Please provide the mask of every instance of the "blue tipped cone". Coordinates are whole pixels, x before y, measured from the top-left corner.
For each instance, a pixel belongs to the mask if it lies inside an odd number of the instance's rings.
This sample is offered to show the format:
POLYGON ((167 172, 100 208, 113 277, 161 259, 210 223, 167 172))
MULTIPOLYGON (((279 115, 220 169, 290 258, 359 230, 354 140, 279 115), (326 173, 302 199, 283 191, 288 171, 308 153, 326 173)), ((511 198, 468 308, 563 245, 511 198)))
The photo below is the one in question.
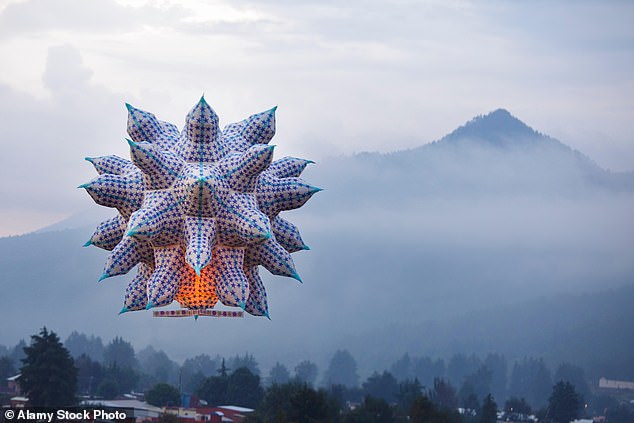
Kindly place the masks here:
POLYGON ((194 265, 194 270, 197 276, 201 276, 201 267, 200 265, 196 265, 195 267, 194 265))
POLYGON ((94 159, 91 157, 85 157, 84 159, 89 162, 92 163, 93 163, 94 159))
POLYGON ((298 282, 303 283, 302 279, 301 278, 297 272, 295 271, 294 271, 291 277, 297 280, 298 282))
POLYGON ((312 249, 307 245, 305 245, 301 248, 304 250, 308 250, 312 249))
POLYGON ((268 310, 264 313, 264 316, 269 320, 271 320, 271 318, 270 318, 268 310))
POLYGON ((90 185, 90 183, 85 183, 80 185, 76 188, 80 189, 84 189, 89 187, 90 185))
POLYGON ((125 105, 128 111, 131 112, 134 107, 130 105, 130 104, 126 102, 125 105))
POLYGON ((132 140, 127 138, 126 139, 127 142, 131 148, 137 148, 138 146, 138 144, 132 140))
POLYGON ((199 315, 194 315, 195 322, 196 321, 197 321, 199 317, 199 315))
POLYGON ((240 303, 238 304, 241 309, 244 310, 245 310, 246 305, 244 301, 240 301, 242 302, 238 302, 240 303))
POLYGON ((155 306, 152 302, 148 302, 146 306, 146 310, 149 310, 155 306))
POLYGON ((92 240, 89 239, 89 240, 84 243, 83 246, 83 247, 87 247, 91 245, 92 245, 92 240))
POLYGON ((129 311, 129 309, 128 308, 124 306, 118 314, 120 315, 129 311))
POLYGON ((103 273, 101 277, 98 280, 98 282, 100 282, 109 277, 110 277, 110 275, 106 273, 103 273))

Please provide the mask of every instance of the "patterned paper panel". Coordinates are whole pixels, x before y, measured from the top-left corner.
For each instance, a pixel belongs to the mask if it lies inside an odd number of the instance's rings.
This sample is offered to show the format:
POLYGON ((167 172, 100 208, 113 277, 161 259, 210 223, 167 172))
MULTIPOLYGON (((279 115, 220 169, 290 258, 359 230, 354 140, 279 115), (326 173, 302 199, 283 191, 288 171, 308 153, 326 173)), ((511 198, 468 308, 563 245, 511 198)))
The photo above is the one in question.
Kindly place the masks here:
POLYGON ((290 210, 298 208, 304 204, 317 192, 321 190, 306 183, 299 178, 278 178, 267 172, 265 172, 259 177, 256 189, 257 200, 259 208, 269 217, 274 217, 282 211, 290 210))
POLYGON ((173 245, 179 243, 182 236, 183 225, 182 202, 177 200, 172 192, 163 190, 164 191, 150 191, 146 193, 142 208, 132 215, 128 224, 128 235, 132 236, 136 238, 151 241, 152 245, 161 247, 173 245))
POLYGON ((177 148, 177 152, 186 162, 202 162, 204 163, 215 162, 226 155, 225 147, 222 142, 221 132, 218 123, 218 117, 215 112, 202 97, 201 99, 187 115, 185 127, 177 148))
POLYGON ((147 189, 164 189, 170 187, 178 177, 184 165, 184 161, 177 155, 169 151, 162 152, 159 147, 153 144, 147 143, 136 143, 132 141, 128 141, 130 146, 131 156, 134 164, 142 170, 144 178, 145 185, 147 189))
POLYGON ((131 311, 142 310, 146 309, 147 303, 147 284, 155 268, 144 263, 140 263, 138 266, 137 274, 128 285, 125 292, 124 306, 120 313, 131 311))
POLYGON ((243 153, 235 153, 228 156, 218 163, 221 176, 227 183, 230 188, 236 191, 243 192, 253 192, 258 175, 269 167, 272 159, 274 146, 256 144, 243 153))
POLYGON ((146 142, 155 144, 163 150, 168 150, 174 147, 180 137, 180 133, 175 125, 166 122, 160 121, 156 118, 154 114, 138 109, 126 103, 128 111, 128 120, 127 125, 128 133, 133 140, 138 143, 146 142))
POLYGON ((148 283, 148 303, 146 308, 158 307, 168 305, 173 301, 181 283, 181 279, 184 275, 184 267, 182 261, 182 247, 178 245, 167 247, 156 247, 154 252, 155 256, 155 269, 148 283))
POLYGON ((268 172, 279 178, 299 177, 305 169, 308 164, 314 163, 313 161, 299 158, 289 157, 284 157, 284 158, 274 161, 269 168, 268 172))
POLYGON ((131 214, 141 206, 143 200, 144 188, 143 178, 140 171, 123 175, 104 174, 92 180, 91 182, 81 185, 80 188, 84 188, 97 204, 108 207, 115 208, 119 211, 124 218, 128 219, 131 214))
POLYGON ((100 224, 99 225, 85 246, 94 245, 105 250, 110 251, 120 242, 126 230, 126 221, 119 213, 116 216, 105 221, 100 224))
POLYGON ((199 274, 201 270, 211 262, 213 245, 215 240, 215 228, 214 219, 212 218, 185 216, 185 241, 187 246, 185 258, 187 263, 199 274))
POLYGON ((120 175, 131 172, 136 169, 132 162, 112 154, 111 156, 93 157, 86 157, 85 159, 94 165, 96 171, 100 174, 111 174, 120 175))
POLYGON ((128 236, 124 236, 122 240, 112 251, 106 262, 103 274, 102 279, 118 275, 125 274, 137 264, 141 262, 151 262, 154 254, 152 247, 148 242, 128 236))
POLYGON ((245 265, 250 266, 258 264, 262 265, 274 275, 291 277, 301 282, 300 278, 296 271, 292 257, 281 245, 277 243, 274 236, 260 244, 255 245, 246 252, 245 261, 245 265))
POLYGON ((224 130, 224 141, 230 151, 244 152, 250 147, 255 144, 268 144, 275 134, 275 115, 276 107, 271 109, 251 116, 245 120, 227 125, 224 130))
POLYGON ((244 269, 249 285, 249 296, 244 310, 255 316, 269 316, 268 311, 268 305, 266 292, 262 281, 259 275, 258 266, 244 267, 244 269))
POLYGON ((278 243, 285 248, 288 252, 293 253, 302 250, 306 250, 308 248, 302 239, 297 227, 279 216, 276 216, 271 223, 272 230, 278 243))
POLYGON ((213 275, 216 285, 216 291, 220 300, 224 305, 244 308, 249 292, 248 282, 242 268, 244 257, 244 248, 239 248, 218 246, 214 248, 213 255, 213 275))

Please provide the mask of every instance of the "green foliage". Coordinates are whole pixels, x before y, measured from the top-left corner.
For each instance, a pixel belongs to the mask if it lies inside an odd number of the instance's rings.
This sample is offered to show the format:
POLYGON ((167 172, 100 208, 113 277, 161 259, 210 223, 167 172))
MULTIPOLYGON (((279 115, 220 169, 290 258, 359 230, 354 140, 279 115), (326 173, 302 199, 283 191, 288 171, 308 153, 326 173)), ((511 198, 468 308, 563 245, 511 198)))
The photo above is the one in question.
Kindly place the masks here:
POLYGON ((376 372, 372 375, 363 383, 362 388, 363 391, 366 396, 379 399, 383 399, 389 403, 395 402, 399 388, 397 380, 391 373, 385 371, 381 374, 376 372))
POLYGON ((87 354, 82 354, 75 358, 75 365, 78 370, 78 392, 83 395, 87 395, 92 396, 97 390, 97 388, 101 382, 103 375, 103 369, 99 362, 92 360, 87 354))
POLYGON ((429 357, 421 357, 412 360, 412 370, 413 376, 419 380, 424 386, 429 387, 433 386, 434 379, 444 376, 446 371, 445 361, 441 359, 433 360, 429 357))
POLYGON ((166 383, 158 383, 145 393, 145 399, 148 403, 159 407, 170 406, 180 406, 180 399, 181 399, 179 391, 176 387, 166 383))
POLYGON ((363 392, 361 388, 355 387, 350 388, 343 385, 339 384, 337 385, 331 385, 328 389, 329 395, 341 404, 345 404, 348 402, 356 403, 362 401, 364 397, 363 392))
POLYGON ((434 388, 430 392, 430 399, 438 406, 442 408, 449 409, 456 409, 458 401, 457 399, 455 390, 451 384, 447 381, 441 378, 435 378, 434 381, 434 388))
POLYGON ((465 376, 463 386, 469 392, 464 396, 462 391, 460 396, 463 401, 472 393, 478 401, 484 398, 487 394, 491 392, 492 372, 488 367, 482 365, 474 372, 465 376))
POLYGON ((343 420, 344 423, 397 423, 395 410, 384 400, 379 398, 374 398, 370 396, 366 396, 362 404, 357 407, 353 410, 345 414, 343 420))
POLYGON ((178 379, 178 365, 168 357, 165 352, 155 350, 153 347, 149 346, 138 352, 138 361, 141 365, 140 367, 142 371, 149 375, 152 380, 156 382, 173 383, 177 383, 178 379))
POLYGON ((401 381, 412 378, 412 361, 408 353, 405 353, 400 359, 393 363, 390 369, 390 373, 399 381, 401 381))
POLYGON ((54 407, 75 405, 76 401, 77 381, 77 370, 74 366, 74 362, 67 349, 63 346, 55 332, 48 332, 46 328, 42 328, 39 334, 31 336, 31 344, 24 348, 25 356, 21 370, 20 384, 22 391, 28 398, 32 406, 54 407))
POLYGON ((204 379, 197 391, 198 396, 206 401, 209 405, 213 406, 226 404, 228 380, 228 375, 224 375, 212 376, 208 378, 204 379))
POLYGON ((200 389, 206 378, 202 372, 197 372, 192 375, 188 376, 187 380, 183 375, 182 388, 185 393, 191 393, 196 392, 200 389))
POLYGON ((634 422, 634 407, 631 405, 623 404, 619 404, 607 409, 606 416, 608 422, 613 423, 629 423, 634 422))
POLYGON ((226 400, 229 404, 252 408, 255 408, 262 398, 264 393, 264 392, 260 384, 260 377, 256 374, 252 373, 251 370, 245 367, 242 367, 235 370, 228 379, 226 394, 226 400))
POLYGON ((68 337, 64 343, 65 347, 68 349, 72 357, 76 358, 84 354, 91 358, 93 360, 100 362, 103 360, 104 347, 101 338, 93 335, 88 336, 82 333, 81 334, 74 330, 68 337))
POLYGON ((267 389, 261 402, 253 416, 247 420, 251 422, 279 423, 283 422, 294 423, 337 423, 339 418, 339 403, 324 390, 315 390, 307 385, 295 382, 285 384, 273 385, 267 389))
POLYGON ((259 376, 252 373, 248 368, 243 367, 236 369, 230 376, 224 372, 217 376, 212 376, 203 380, 201 385, 197 392, 199 396, 211 405, 218 405, 229 404, 252 408, 255 408, 262 398, 264 392, 260 384, 260 380, 259 376))
POLYGON ((504 410, 509 413, 517 413, 526 415, 530 415, 532 412, 531 408, 524 398, 510 397, 505 403, 504 410))
POLYGON ((515 363, 512 371, 509 391, 510 395, 525 398, 533 408, 537 408, 546 404, 552 385, 552 381, 550 372, 542 359, 528 358, 522 360, 515 363))
POLYGON ((421 395, 413 401, 409 409, 409 423, 461 423, 461 418, 457 411, 453 410, 438 408, 428 397, 421 395))
POLYGON ((561 363, 557 368, 554 375, 554 380, 559 381, 570 382, 581 397, 581 402, 585 399, 589 399, 591 395, 591 392, 586 379, 584 370, 580 367, 569 363, 561 363))
POLYGON ((107 367, 102 368, 103 375, 102 380, 98 387, 98 391, 99 395, 107 399, 111 399, 120 394, 128 393, 135 389, 139 380, 139 374, 131 368, 124 368, 119 366, 115 363, 107 367))
POLYGON ((357 371, 357 365, 355 360, 347 350, 337 350, 331 359, 325 374, 324 379, 327 386, 335 384, 341 384, 350 387, 355 387, 359 385, 359 377, 357 371))
POLYGON ((133 369, 139 367, 136 359, 134 350, 131 344, 120 337, 116 337, 104 348, 103 359, 103 363, 107 366, 117 366, 120 368, 128 368, 133 369))
POLYGON ((507 375, 507 360, 503 354, 492 354, 487 355, 484 361, 484 365, 491 371, 490 387, 490 391, 494 397, 499 399, 506 397, 507 375))
POLYGON ((484 399, 482 405, 479 415, 479 423, 496 423, 497 419, 497 405, 493 398, 491 394, 488 394, 484 399))
POLYGON ((318 372, 318 368, 316 364, 308 360, 304 360, 299 363, 294 369, 295 373, 294 377, 298 382, 306 384, 310 386, 314 386, 317 379, 318 372))
POLYGON ((122 392, 119 385, 116 380, 110 378, 106 378, 101 380, 97 387, 97 395, 102 398, 107 399, 113 399, 122 392))
POLYGON ((422 387, 417 378, 413 380, 405 380, 399 384, 397 398, 399 406, 402 410, 408 410, 415 399, 422 395, 422 387))
POLYGON ((206 354, 202 354, 185 360, 180 370, 180 374, 183 391, 190 393, 197 391, 205 378, 215 375, 218 367, 218 361, 213 359, 206 354))
POLYGON ((551 395, 549 399, 548 417, 557 423, 568 423, 577 418, 582 405, 581 400, 573 385, 568 382, 561 381, 554 385, 551 395))
POLYGON ((252 374, 256 375, 260 374, 259 366, 255 358, 252 354, 247 353, 243 356, 237 355, 231 359, 229 364, 230 368, 234 370, 244 367, 248 369, 252 374))
POLYGON ((481 361, 477 356, 473 355, 467 356, 463 354, 454 354, 451 358, 447 367, 447 380, 454 386, 461 386, 466 376, 475 373, 482 365, 481 361))
POLYGON ((288 382, 290 378, 290 374, 287 368, 282 363, 277 362, 271 369, 269 373, 268 382, 270 384, 283 384, 288 382))
POLYGON ((0 383, 4 382, 7 378, 16 375, 16 370, 14 366, 13 362, 10 357, 6 356, 2 356, 4 357, 0 357, 0 383))

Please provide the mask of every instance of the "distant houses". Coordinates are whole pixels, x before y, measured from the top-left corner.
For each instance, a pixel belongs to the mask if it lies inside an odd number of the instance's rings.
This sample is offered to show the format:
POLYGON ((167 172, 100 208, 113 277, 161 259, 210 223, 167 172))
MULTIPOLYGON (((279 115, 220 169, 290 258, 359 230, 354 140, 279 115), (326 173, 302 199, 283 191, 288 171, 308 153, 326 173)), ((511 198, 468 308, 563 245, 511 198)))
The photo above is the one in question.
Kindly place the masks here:
POLYGON ((213 407, 205 406, 179 407, 157 407, 136 399, 116 399, 114 400, 85 400, 81 402, 81 406, 100 408, 107 410, 117 410, 125 412, 129 419, 137 423, 142 422, 156 422, 164 414, 170 414, 176 416, 179 422, 184 423, 239 423, 249 414, 255 410, 249 408, 230 405, 226 405, 213 407))
MULTIPOLYGON (((176 416, 179 422, 184 423, 240 423, 246 416, 254 411, 254 409, 232 405, 225 405, 213 407, 208 406, 204 401, 200 401, 196 398, 191 398, 188 402, 189 407, 157 407, 143 401, 142 394, 127 394, 111 400, 99 399, 85 399, 80 402, 80 407, 99 409, 108 412, 118 411, 126 414, 125 422, 157 422, 162 414, 171 414, 176 416)), ((19 382, 20 373, 6 379, 4 383, 0 383, 0 392, 6 401, 0 401, 0 406, 15 408, 23 408, 28 406, 28 399, 21 394, 19 382)))
POLYGON ((612 380, 602 377, 599 381, 598 387, 601 389, 622 390, 634 390, 634 382, 628 381, 612 380))

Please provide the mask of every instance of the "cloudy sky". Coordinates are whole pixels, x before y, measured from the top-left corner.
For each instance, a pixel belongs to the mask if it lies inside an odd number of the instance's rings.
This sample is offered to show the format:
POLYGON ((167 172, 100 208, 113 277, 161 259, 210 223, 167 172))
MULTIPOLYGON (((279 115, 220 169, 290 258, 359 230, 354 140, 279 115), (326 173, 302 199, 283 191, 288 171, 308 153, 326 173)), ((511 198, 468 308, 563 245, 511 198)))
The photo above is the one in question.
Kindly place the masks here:
POLYGON ((363 151, 389 151, 416 146, 439 138, 473 117, 503 106, 531 126, 591 156, 600 166, 614 170, 634 170, 634 4, 630 2, 582 1, 575 2, 423 1, 278 1, 0 0, 0 196, 0 235, 19 234, 49 224, 94 205, 76 186, 94 176, 83 156, 111 154, 126 155, 126 101, 181 126, 186 113, 203 92, 225 124, 278 104, 277 154, 302 156, 318 160, 328 156, 363 151))

